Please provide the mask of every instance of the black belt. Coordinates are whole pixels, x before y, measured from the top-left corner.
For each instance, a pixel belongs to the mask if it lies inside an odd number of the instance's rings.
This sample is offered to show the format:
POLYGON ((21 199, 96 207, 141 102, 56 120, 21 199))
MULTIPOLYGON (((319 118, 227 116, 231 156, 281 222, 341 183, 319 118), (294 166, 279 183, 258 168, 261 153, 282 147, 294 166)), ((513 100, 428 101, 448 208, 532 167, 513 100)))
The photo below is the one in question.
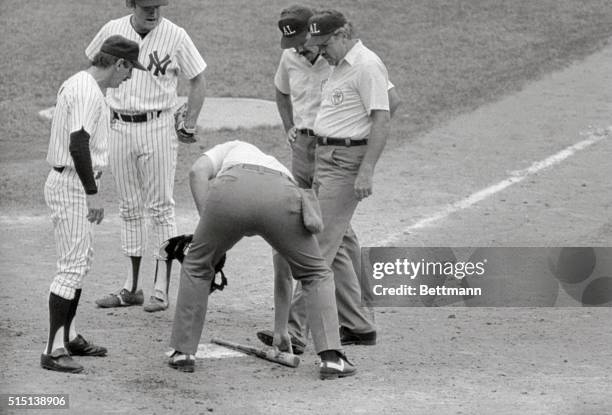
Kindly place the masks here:
POLYGON ((313 130, 305 128, 306 129, 298 129, 297 131, 301 134, 314 137, 316 136, 313 130))
POLYGON ((153 119, 157 118, 161 115, 162 111, 160 110, 158 111, 154 111, 145 113, 133 114, 123 114, 113 111, 113 119, 119 119, 125 122, 139 123, 146 122, 153 119))
POLYGON ((346 146, 346 147, 367 145, 368 141, 368 138, 361 139, 339 138, 325 137, 317 136, 317 141, 318 145, 346 146))

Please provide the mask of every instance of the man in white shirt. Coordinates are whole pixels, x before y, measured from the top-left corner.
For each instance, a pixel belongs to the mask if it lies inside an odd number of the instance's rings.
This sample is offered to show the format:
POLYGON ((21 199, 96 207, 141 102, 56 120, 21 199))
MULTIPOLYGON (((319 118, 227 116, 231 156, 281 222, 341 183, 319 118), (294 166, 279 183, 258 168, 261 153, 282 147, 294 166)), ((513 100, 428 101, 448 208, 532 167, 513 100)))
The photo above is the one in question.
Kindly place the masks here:
POLYGON ((314 185, 319 197, 323 217, 324 229, 317 237, 323 255, 333 266, 339 313, 346 315, 346 323, 342 322, 342 344, 376 344, 376 332, 373 324, 360 307, 361 301, 361 290, 357 276, 358 271, 343 246, 343 240, 359 201, 372 194, 372 183, 374 168, 387 141, 391 108, 388 91, 389 81, 386 67, 377 55, 352 36, 354 28, 341 12, 329 9, 320 11, 309 19, 309 37, 305 45, 309 47, 318 47, 321 54, 333 67, 330 75, 322 90, 322 100, 313 127, 317 139, 315 181, 314 185))
MULTIPOLYGON (((190 172, 190 186, 200 217, 191 245, 183 261, 179 289, 170 345, 174 350, 169 362, 170 367, 189 372, 194 371, 194 357, 202 332, 211 285, 215 275, 214 266, 229 249, 245 236, 259 235, 288 261, 294 278, 302 283, 308 320, 315 348, 321 359, 320 378, 325 379, 352 376, 356 370, 341 350, 332 272, 320 253, 316 238, 304 227, 302 194, 290 172, 273 157, 262 153, 256 146, 240 141, 232 141, 213 147, 195 162, 190 172)), ((277 274, 274 281, 275 317, 273 345, 283 351, 291 351, 291 342, 287 327, 289 307, 292 293, 290 276, 277 274)))

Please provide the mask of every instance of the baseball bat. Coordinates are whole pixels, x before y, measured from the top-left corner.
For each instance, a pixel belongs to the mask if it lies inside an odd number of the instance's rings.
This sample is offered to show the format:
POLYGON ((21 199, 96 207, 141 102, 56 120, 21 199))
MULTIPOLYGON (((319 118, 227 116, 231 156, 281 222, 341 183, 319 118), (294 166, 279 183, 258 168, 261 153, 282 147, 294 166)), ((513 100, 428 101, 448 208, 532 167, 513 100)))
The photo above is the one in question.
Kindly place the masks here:
POLYGON ((244 345, 216 338, 212 338, 210 342, 216 344, 266 360, 283 365, 294 368, 298 367, 300 360, 296 355, 290 353, 284 352, 275 353, 272 349, 267 350, 261 349, 251 346, 244 345))

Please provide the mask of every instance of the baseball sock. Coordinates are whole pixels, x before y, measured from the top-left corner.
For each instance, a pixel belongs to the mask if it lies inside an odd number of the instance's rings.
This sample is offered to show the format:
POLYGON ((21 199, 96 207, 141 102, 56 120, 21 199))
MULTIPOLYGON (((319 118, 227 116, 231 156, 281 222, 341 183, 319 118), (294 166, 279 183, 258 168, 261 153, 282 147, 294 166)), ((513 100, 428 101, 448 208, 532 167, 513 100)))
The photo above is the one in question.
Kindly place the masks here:
POLYGON ((155 292, 159 291, 160 292, 165 293, 167 298, 169 287, 170 277, 172 266, 172 261, 162 261, 166 264, 165 275, 158 275, 158 271, 162 273, 165 271, 159 271, 157 267, 161 261, 157 261, 156 270, 156 274, 155 278, 154 287, 155 292))
POLYGON ((64 342, 68 342, 75 339, 77 336, 75 324, 74 320, 76 313, 82 290, 83 289, 77 289, 75 292, 75 297, 71 302, 70 306, 66 320, 65 326, 69 329, 64 331, 64 342))
POLYGON ((50 354, 52 351, 64 346, 63 339, 64 341, 64 336, 63 332, 65 329, 64 325, 71 305, 71 300, 67 300, 53 293, 50 293, 49 298, 49 309, 50 323, 49 336, 45 354, 50 354))
POLYGON ((132 273, 131 277, 126 278, 124 286, 125 289, 133 293, 136 292, 138 284, 140 266, 142 257, 138 256, 130 256, 131 263, 132 267, 132 273))

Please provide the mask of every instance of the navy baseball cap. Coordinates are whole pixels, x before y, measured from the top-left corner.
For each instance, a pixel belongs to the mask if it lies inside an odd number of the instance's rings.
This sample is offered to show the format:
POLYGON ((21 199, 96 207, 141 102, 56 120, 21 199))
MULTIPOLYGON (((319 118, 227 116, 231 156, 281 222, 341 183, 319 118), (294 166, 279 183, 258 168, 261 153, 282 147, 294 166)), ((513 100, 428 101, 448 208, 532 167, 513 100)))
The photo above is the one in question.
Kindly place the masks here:
POLYGON ((137 43, 127 39, 125 37, 118 35, 113 35, 106 39, 102 45, 100 51, 118 58, 122 58, 129 62, 137 69, 142 70, 146 70, 144 66, 138 61, 139 51, 139 47, 137 43))
POLYGON ((310 18, 308 23, 309 37, 305 45, 308 46, 314 46, 324 44, 334 33, 338 29, 344 27, 347 23, 347 19, 339 12, 331 9, 323 11, 317 13, 310 18))
POLYGON ((297 5, 288 7, 282 11, 278 23, 279 30, 282 32, 281 45, 282 49, 294 48, 302 45, 305 43, 308 32, 308 22, 313 13, 311 9, 297 5))

